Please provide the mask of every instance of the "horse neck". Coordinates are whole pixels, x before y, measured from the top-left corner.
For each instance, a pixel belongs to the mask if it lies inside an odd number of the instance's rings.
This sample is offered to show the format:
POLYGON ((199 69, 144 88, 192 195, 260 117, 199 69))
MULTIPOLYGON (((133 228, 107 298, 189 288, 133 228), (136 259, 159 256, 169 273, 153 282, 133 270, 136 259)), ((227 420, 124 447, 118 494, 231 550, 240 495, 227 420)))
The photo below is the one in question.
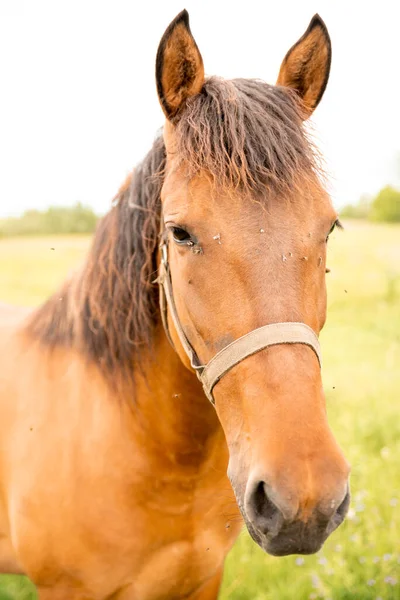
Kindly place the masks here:
POLYGON ((221 452, 221 460, 227 460, 226 444, 222 429, 214 409, 208 401, 196 376, 183 365, 175 351, 171 347, 161 326, 157 326, 152 356, 143 364, 141 372, 135 377, 135 415, 147 445, 158 453, 163 453, 162 459, 168 456, 176 463, 195 466, 204 461, 217 447, 221 452))

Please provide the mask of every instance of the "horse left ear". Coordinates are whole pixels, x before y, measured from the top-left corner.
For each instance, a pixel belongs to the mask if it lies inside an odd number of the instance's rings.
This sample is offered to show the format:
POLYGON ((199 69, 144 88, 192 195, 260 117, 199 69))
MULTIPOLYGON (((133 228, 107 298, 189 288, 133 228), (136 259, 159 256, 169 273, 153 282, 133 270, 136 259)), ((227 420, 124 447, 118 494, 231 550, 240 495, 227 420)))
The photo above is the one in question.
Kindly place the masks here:
POLYGON ((156 61, 156 80, 158 94, 161 106, 167 118, 172 119, 179 113, 188 98, 197 94, 201 91, 204 81, 204 71, 203 60, 190 30, 188 12, 184 9, 171 23, 165 32, 159 44, 156 61))
POLYGON ((327 28, 320 16, 316 14, 312 19, 307 30, 294 46, 287 53, 282 63, 276 85, 286 86, 296 90, 302 100, 306 110, 307 116, 310 116, 319 103, 325 90, 329 77, 331 61, 331 43, 327 28))

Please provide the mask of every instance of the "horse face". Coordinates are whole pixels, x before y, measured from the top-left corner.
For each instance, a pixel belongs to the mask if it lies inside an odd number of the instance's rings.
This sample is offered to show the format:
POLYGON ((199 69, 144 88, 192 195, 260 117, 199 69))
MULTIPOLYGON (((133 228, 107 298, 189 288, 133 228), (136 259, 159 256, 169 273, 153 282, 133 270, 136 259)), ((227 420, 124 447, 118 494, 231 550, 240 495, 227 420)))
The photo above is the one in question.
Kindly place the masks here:
MULTIPOLYGON (((321 98, 329 74, 330 44, 326 28, 317 16, 283 61, 276 88, 259 82, 204 80, 202 59, 188 27, 187 13, 181 13, 167 30, 161 42, 157 59, 157 81, 160 101, 167 118, 164 134, 168 160, 162 192, 164 235, 167 241, 174 299, 179 320, 202 365, 207 363, 216 353, 241 336, 261 326, 279 322, 303 322, 319 333, 326 319, 325 261, 327 237, 338 219, 315 173, 312 153, 302 130, 302 120, 311 113, 321 98), (300 100, 284 87, 294 88, 300 100)), ((278 555, 315 552, 344 518, 349 502, 348 482, 349 468, 327 423, 319 363, 311 348, 300 344, 271 346, 243 360, 222 377, 214 388, 215 408, 225 433, 230 455, 228 473, 240 508, 251 535, 268 552, 278 555)), ((169 314, 169 330, 182 361, 190 367, 169 314)))

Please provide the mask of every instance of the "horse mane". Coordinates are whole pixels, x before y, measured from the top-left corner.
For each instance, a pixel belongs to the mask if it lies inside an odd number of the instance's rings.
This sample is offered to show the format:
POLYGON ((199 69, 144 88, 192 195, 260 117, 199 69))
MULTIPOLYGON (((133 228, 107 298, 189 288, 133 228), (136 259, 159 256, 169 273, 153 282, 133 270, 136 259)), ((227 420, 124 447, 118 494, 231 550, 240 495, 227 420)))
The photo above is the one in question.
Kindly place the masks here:
POLYGON ((260 80, 252 79, 225 80, 217 77, 209 77, 200 94, 189 99, 186 107, 176 124, 177 157, 187 165, 189 178, 201 171, 209 173, 217 186, 227 190, 237 190, 252 197, 266 199, 270 196, 294 191, 304 185, 305 179, 315 180, 321 169, 321 159, 304 128, 305 116, 304 106, 296 92, 290 88, 270 85, 260 80))
MULTIPOLYGON (((116 196, 108 214, 99 222, 88 258, 82 270, 65 283, 62 289, 35 311, 27 326, 29 332, 51 347, 59 345, 74 347, 114 376, 117 369, 132 376, 134 365, 139 364, 143 348, 151 347, 154 327, 159 318, 156 276, 161 207, 160 197, 166 161, 166 153, 162 134, 155 141, 151 150, 116 196)), ((200 94, 190 99, 175 125, 176 139, 176 158, 185 164, 189 178, 201 171, 209 173, 216 184, 227 189, 239 189, 256 197, 268 198, 271 192, 293 191, 307 176, 315 178, 318 172, 314 150, 304 131, 302 106, 296 94, 286 88, 271 86, 261 81, 244 79, 228 80, 213 77, 207 79, 200 94)))
POLYGON ((134 362, 139 362, 141 348, 150 346, 153 328, 158 318, 158 288, 154 281, 157 276, 156 256, 160 224, 161 202, 160 198, 166 155, 163 139, 160 135, 155 141, 151 150, 122 187, 114 199, 112 209, 99 221, 88 258, 82 270, 72 276, 63 287, 35 312, 27 325, 27 330, 47 345, 53 347, 59 345, 74 347, 107 371, 115 374, 116 369, 122 369, 125 374, 131 373, 134 362))

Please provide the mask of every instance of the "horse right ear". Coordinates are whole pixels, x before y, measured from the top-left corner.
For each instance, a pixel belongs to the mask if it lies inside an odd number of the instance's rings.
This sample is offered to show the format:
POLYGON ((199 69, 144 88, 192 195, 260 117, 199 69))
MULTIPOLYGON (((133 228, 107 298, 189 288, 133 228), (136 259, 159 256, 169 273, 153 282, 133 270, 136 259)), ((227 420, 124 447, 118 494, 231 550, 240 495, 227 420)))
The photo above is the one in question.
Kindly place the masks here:
POLYGON ((294 89, 302 100, 308 117, 310 116, 320 101, 325 90, 328 81, 331 63, 331 43, 327 28, 320 16, 316 14, 312 19, 307 30, 294 46, 287 52, 280 69, 277 84, 294 89))
POLYGON ((204 81, 204 71, 203 60, 190 30, 188 12, 184 9, 171 23, 165 32, 159 44, 156 61, 156 83, 160 103, 166 117, 170 120, 177 116, 185 104, 188 98, 197 94, 201 91, 204 81))

